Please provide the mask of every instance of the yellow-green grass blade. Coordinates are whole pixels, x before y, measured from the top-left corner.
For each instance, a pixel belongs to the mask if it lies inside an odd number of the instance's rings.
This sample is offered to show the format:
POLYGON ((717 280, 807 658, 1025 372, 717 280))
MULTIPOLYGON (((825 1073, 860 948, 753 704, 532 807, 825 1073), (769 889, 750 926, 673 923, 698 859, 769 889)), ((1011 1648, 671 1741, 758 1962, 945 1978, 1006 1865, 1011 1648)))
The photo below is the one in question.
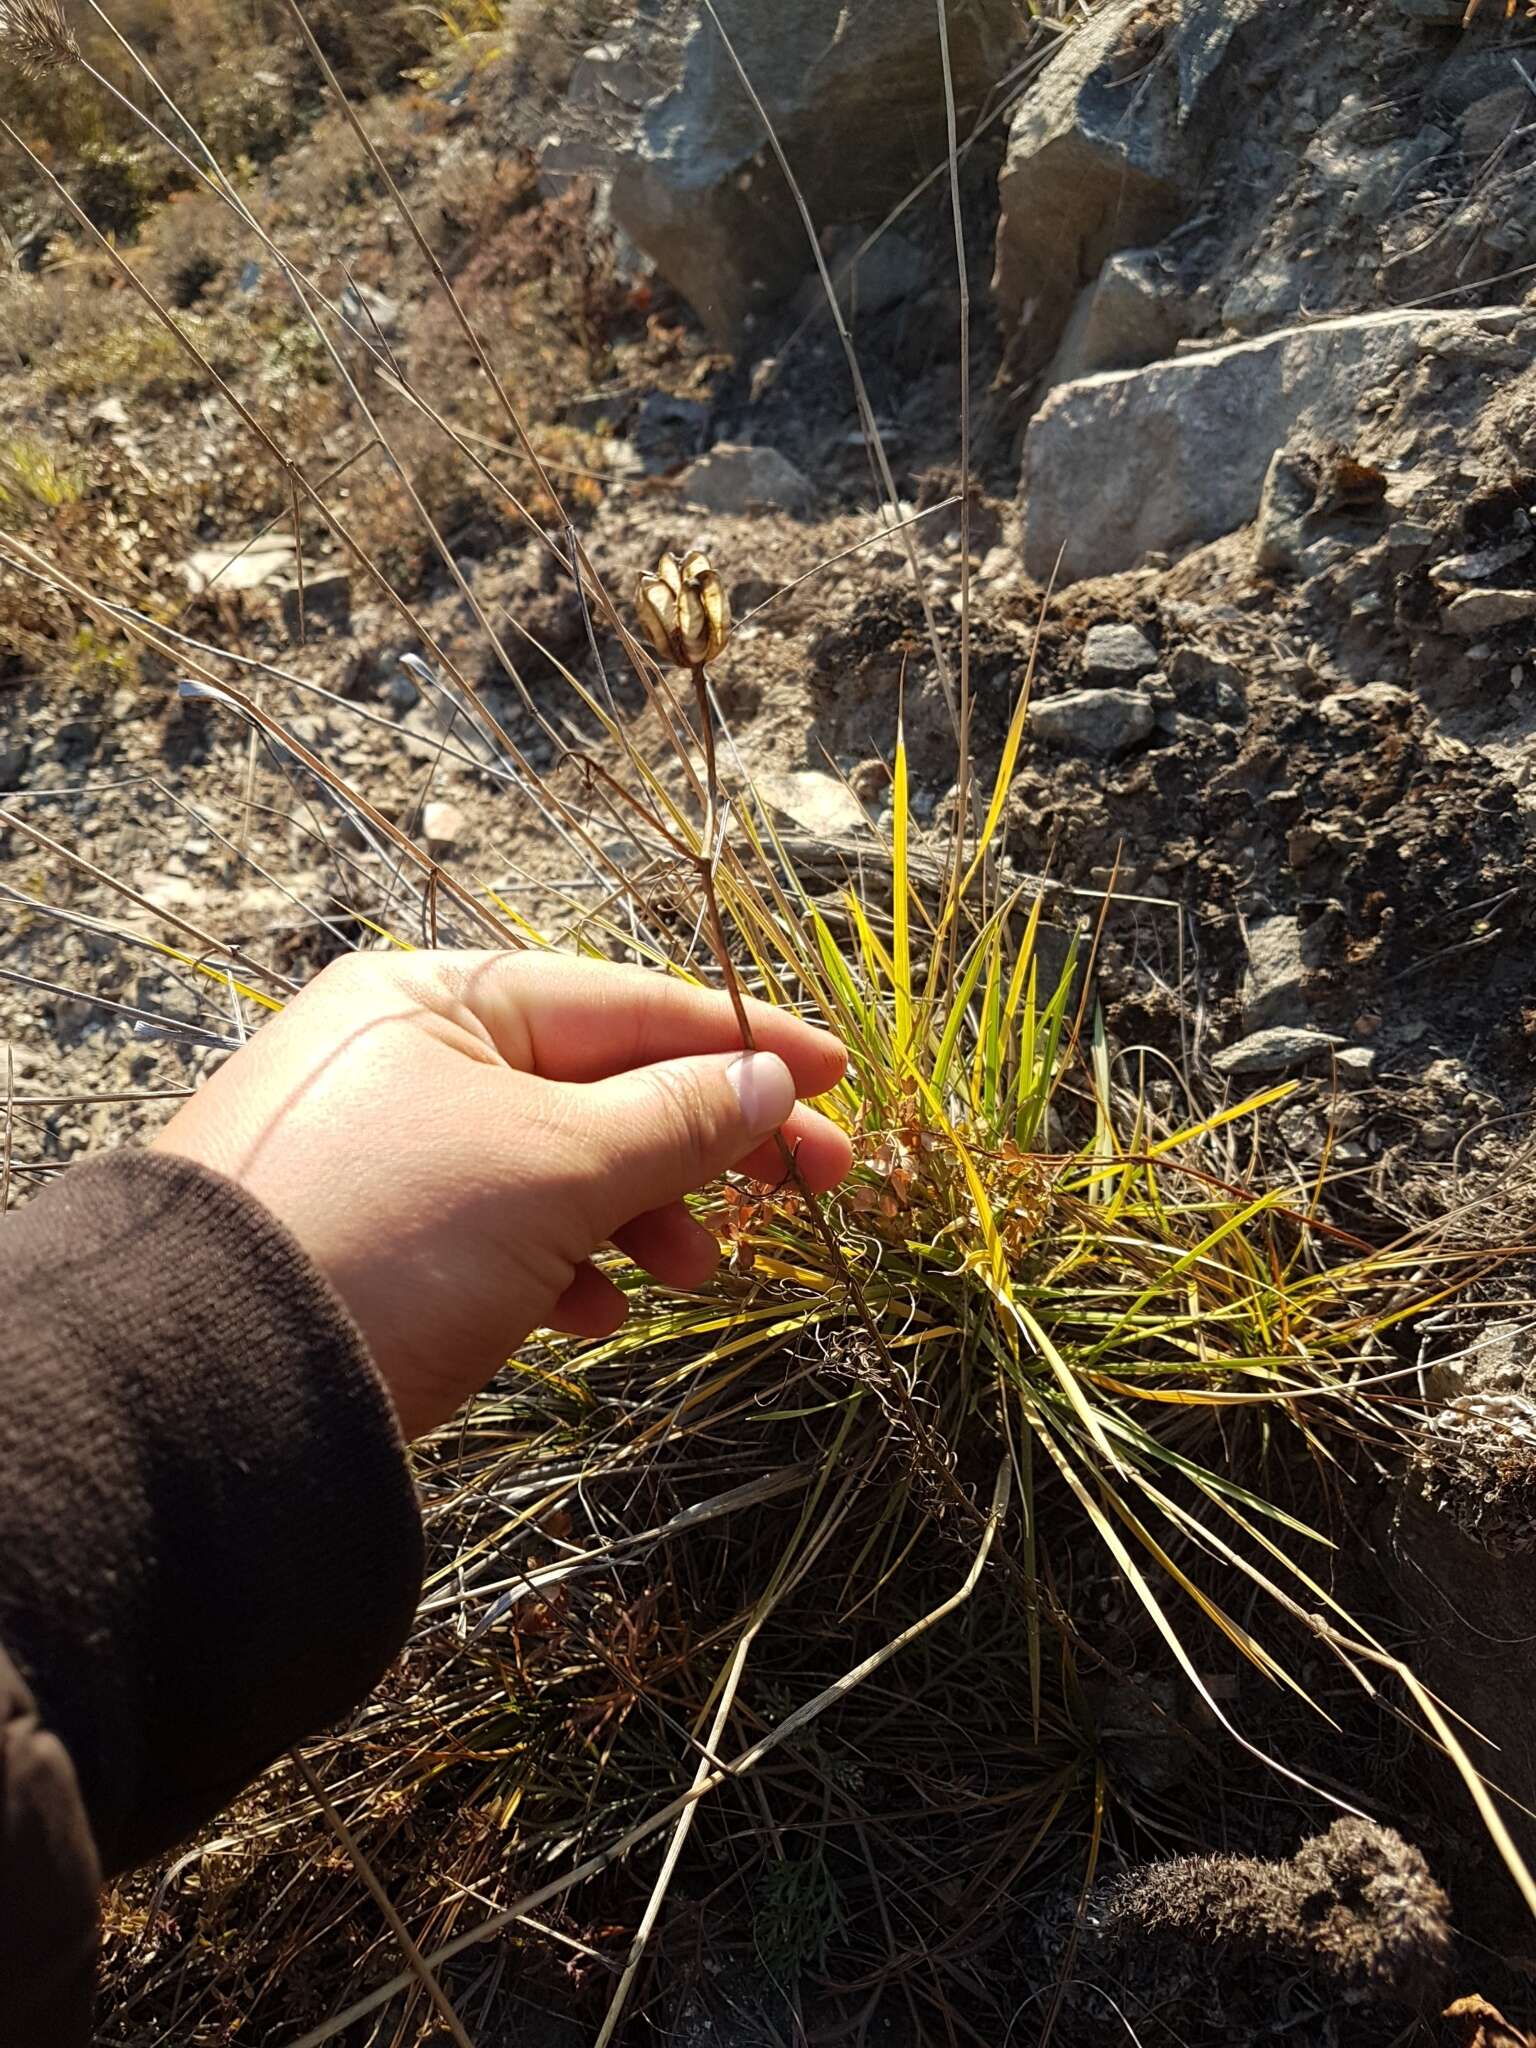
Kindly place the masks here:
POLYGON ((197 973, 271 1013, 280 1013, 285 1006, 280 1000, 253 989, 226 970, 220 969, 165 942, 146 937, 142 944, 190 968, 197 973))
POLYGON ((899 1060, 909 1055, 913 1031, 913 1015, 910 936, 910 881, 909 864, 910 796, 908 761, 903 724, 898 723, 893 784, 893 958, 891 974, 895 1013, 895 1049, 899 1060))
POLYGON ((950 1066, 980 973, 988 958, 989 945, 995 942, 1003 914, 999 912, 989 921, 973 945, 957 984, 949 997, 949 1012, 933 1063, 931 1077, 935 1092, 942 1096, 946 1086, 950 1066))

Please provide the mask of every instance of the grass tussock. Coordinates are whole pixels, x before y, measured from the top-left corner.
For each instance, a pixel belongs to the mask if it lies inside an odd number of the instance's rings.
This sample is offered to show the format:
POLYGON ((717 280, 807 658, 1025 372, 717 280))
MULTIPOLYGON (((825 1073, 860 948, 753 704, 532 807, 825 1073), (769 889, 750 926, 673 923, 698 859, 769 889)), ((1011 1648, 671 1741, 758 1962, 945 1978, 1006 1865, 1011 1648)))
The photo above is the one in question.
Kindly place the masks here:
MULTIPOLYGON (((594 375, 615 308, 516 184, 483 179, 458 255, 438 276, 435 342, 405 367, 339 304, 342 285, 217 178, 195 200, 208 237, 222 208, 261 250, 272 300, 318 366, 306 421, 266 401, 252 344, 226 361, 166 270, 141 274, 99 225, 81 238, 143 308, 144 330, 241 419, 260 488, 299 510, 414 628, 423 684, 461 714, 461 746, 560 847, 563 875, 518 895, 432 859, 287 724, 292 678, 200 622, 191 633, 32 515, 77 488, 62 457, 0 443, 6 587, 118 641, 212 710, 281 745, 354 828, 345 910, 371 942, 563 947, 634 960, 798 1008, 845 1038, 850 1072, 825 1105, 855 1140, 855 1174, 833 1198, 728 1184, 698 1205, 729 1251, 723 1277, 700 1296, 665 1294, 616 1264, 634 1313, 605 1345, 531 1347, 420 1462, 435 1557, 411 1650, 358 1722, 247 1803, 193 1868, 127 1888, 112 1907, 110 2042, 172 2008, 187 2042, 306 2026, 314 2048, 405 1996, 422 2039, 447 1998, 489 2012, 511 1964, 525 1996, 576 2005, 610 2041, 642 2005, 676 2013, 732 1984, 766 2011, 811 2010, 855 2033, 877 2013, 904 2013, 919 2038, 1001 2039, 1061 1962, 1039 1930, 1068 1923, 1111 1865, 1240 1804, 1255 1822, 1280 1796, 1312 1815, 1338 1807, 1394 1714, 1450 1753, 1533 1899, 1494 1804, 1447 1718, 1341 1590, 1352 1497, 1400 1460, 1417 1424, 1403 1333, 1480 1268, 1475 1255, 1360 1220, 1329 1170, 1300 1183, 1269 1136, 1285 1087, 1227 1102, 1194 1062, 1112 1045, 1094 997, 1095 947, 1118 910, 1112 889, 1090 906, 1010 867, 1001 828, 1027 729, 1027 673, 1001 746, 983 763, 970 747, 969 619, 926 640, 955 716, 955 798, 933 828, 918 825, 905 739, 892 748, 889 826, 829 864, 783 836, 701 672, 680 692, 584 556, 574 494, 500 380, 428 382, 458 351, 494 367, 481 324, 540 293, 568 335, 560 377, 594 375), (608 676, 541 650, 562 688, 558 712, 522 694, 545 769, 409 604, 432 564, 474 603, 454 490, 546 551, 627 673, 638 716, 619 715, 608 676), (332 403, 385 457, 334 498, 318 487, 299 432, 332 403), (398 1977, 358 1871, 380 1879, 416 1946, 398 1977)), ((258 1021, 242 968, 214 943, 198 961, 221 1025, 235 999, 258 1021)), ((480 615, 488 672, 524 690, 498 623, 480 615)), ((389 161, 363 130, 358 175, 377 181, 389 161)))
MULTIPOLYGON (((659 1293, 619 1266, 634 1313, 608 1344, 531 1350, 423 1460, 437 1556, 417 1644, 382 1704, 331 1753, 348 1805, 421 1898, 426 1947, 548 1916, 577 1939, 613 1922, 594 2010, 612 2000, 655 1868, 644 1849, 699 1834, 680 1897, 655 1892, 662 1934, 650 1996, 687 2001, 726 1956, 752 1980, 846 2017, 872 1996, 907 1999, 930 2026, 954 2003, 986 2034, 1039 1988, 1031 1899, 1082 1893, 1153 1815, 1202 1802, 1189 1761, 1226 1747, 1316 1811, 1303 1761, 1377 1669, 1403 1677, 1387 1647, 1332 1593, 1334 1493, 1401 1455, 1414 1427, 1393 1335, 1467 1275, 1423 1241, 1371 1245, 1339 1228, 1328 1182, 1301 1188, 1266 1165, 1266 1123, 1288 1089, 1168 1119, 1150 1107, 1144 1057, 1114 1054, 1092 1007, 1093 928, 1056 925, 990 846, 1023 725, 1017 718, 974 832, 919 863, 899 746, 891 840, 834 890, 800 875, 746 783, 710 795, 695 743, 676 713, 684 798, 609 729, 634 778, 607 825, 630 832, 633 864, 693 877, 718 906, 724 955, 700 959, 693 917, 658 918, 651 888, 616 885, 608 908, 541 931, 501 900, 505 942, 630 952, 673 971, 727 979, 827 1021, 850 1045, 850 1076, 824 1104, 854 1135, 858 1166, 837 1197, 729 1186, 699 1205, 730 1253, 723 1280, 698 1298, 659 1293), (1264 1750, 1272 1694, 1289 1695, 1297 1752, 1264 1750), (453 1872, 440 1896, 417 1859, 429 1842, 453 1872), (1147 1758, 1187 1752, 1176 1797, 1147 1758), (458 1885, 505 1902, 467 1915, 458 1885), (1332 1680, 1315 1676, 1319 1641, 1338 1659, 1332 1680)), ((554 779, 534 785, 572 833, 592 826, 554 779)))

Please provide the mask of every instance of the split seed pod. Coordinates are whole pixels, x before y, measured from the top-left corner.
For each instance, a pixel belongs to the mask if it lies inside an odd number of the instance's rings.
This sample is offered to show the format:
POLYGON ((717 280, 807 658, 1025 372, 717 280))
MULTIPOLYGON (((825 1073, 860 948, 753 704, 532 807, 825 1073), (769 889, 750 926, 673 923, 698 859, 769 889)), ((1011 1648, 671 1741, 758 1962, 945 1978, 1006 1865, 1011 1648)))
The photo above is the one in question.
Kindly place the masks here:
POLYGON ((640 575, 635 600, 640 623, 650 644, 660 659, 678 667, 695 669, 717 660, 726 650, 732 625, 728 595, 704 552, 695 549, 680 560, 670 552, 662 554, 655 572, 640 575))

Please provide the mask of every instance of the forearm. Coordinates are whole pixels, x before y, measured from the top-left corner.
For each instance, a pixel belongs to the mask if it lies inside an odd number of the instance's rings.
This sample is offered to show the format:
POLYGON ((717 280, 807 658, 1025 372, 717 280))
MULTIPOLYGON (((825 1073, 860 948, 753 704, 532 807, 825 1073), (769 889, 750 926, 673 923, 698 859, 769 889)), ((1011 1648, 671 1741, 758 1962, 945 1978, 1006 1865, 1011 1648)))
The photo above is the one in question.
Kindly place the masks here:
POLYGON ((149 1857, 192 1830, 292 1741, 350 1708, 379 1676, 405 1636, 420 1580, 420 1523, 391 1404, 342 1305, 293 1240, 253 1200, 216 1176, 173 1158, 136 1154, 80 1169, 0 1225, 0 1454, 0 1642, 71 1761, 102 1867, 109 1873, 149 1857))

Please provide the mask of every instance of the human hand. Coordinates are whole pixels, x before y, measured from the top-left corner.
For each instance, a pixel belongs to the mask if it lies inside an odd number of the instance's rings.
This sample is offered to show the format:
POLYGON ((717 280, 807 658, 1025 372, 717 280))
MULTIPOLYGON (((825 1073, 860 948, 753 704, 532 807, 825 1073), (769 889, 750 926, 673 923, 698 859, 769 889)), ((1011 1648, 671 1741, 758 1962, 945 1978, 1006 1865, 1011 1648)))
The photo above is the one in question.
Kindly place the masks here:
POLYGON ((838 1040, 767 1004, 747 1004, 758 1052, 744 1056, 730 1000, 662 974, 546 953, 355 954, 332 964, 178 1111, 155 1145, 219 1171, 251 1192, 286 1225, 333 1284, 366 1338, 409 1438, 448 1418, 536 1327, 599 1338, 619 1328, 626 1298, 589 1260, 610 1241, 664 1284, 691 1289, 706 1282, 720 1256, 714 1237, 690 1216, 681 1199, 733 1167, 775 1184, 785 1171, 773 1134, 781 1127, 813 1192, 835 1185, 852 1161, 847 1136, 797 1099, 832 1089, 845 1069, 838 1040))

